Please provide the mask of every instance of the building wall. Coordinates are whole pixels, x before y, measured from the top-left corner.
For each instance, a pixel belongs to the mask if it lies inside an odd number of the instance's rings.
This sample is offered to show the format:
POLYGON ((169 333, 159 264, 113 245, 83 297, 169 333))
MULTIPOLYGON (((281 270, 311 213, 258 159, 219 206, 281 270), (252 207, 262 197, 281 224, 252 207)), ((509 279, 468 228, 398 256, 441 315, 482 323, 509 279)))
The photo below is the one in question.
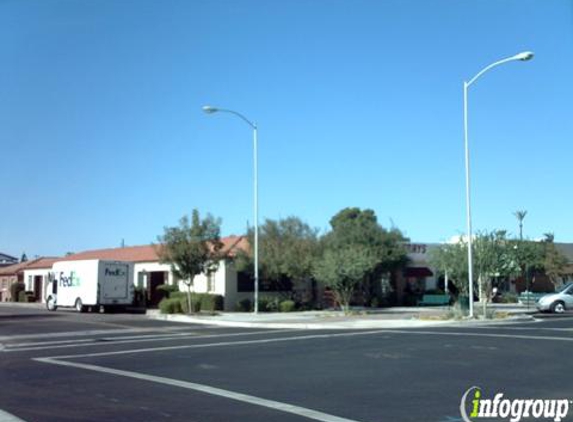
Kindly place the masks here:
MULTIPOLYGON (((205 274, 201 274, 195 277, 193 281, 192 291, 198 293, 207 293, 221 295, 224 297, 225 310, 232 310, 235 302, 233 291, 236 295, 237 277, 236 273, 232 264, 226 260, 222 260, 216 272, 209 279, 205 274)), ((158 262, 148 262, 146 263, 136 263, 134 266, 134 282, 136 286, 147 289, 151 272, 163 272, 166 274, 165 283, 171 285, 177 285, 180 291, 187 292, 187 286, 182 280, 178 280, 172 272, 170 264, 162 264, 158 262)))
POLYGON ((43 269, 23 270, 23 278, 25 286, 25 291, 33 291, 37 299, 41 298, 40 302, 45 302, 46 296, 46 286, 48 275, 52 268, 48 269, 43 269), (40 287, 40 292, 35 291, 35 285, 34 280, 36 276, 41 277, 42 279, 40 287))
POLYGON ((10 289, 11 285, 17 282, 17 275, 6 275, 4 276, 0 276, 0 301, 4 302, 12 300, 11 293, 10 289))

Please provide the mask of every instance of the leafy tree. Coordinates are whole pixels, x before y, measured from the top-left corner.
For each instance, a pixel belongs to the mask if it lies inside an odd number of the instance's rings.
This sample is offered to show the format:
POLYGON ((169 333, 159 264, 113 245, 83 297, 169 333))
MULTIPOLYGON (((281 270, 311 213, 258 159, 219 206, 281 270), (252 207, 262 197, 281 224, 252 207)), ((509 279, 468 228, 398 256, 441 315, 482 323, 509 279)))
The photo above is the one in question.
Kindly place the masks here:
POLYGON ((466 296, 469 294, 467 249, 467 243, 462 239, 456 243, 446 244, 442 245, 438 248, 430 250, 429 255, 429 261, 431 266, 436 269, 439 276, 445 276, 447 272, 449 281, 453 283, 460 294, 466 296))
POLYGON ((330 222, 332 230, 323 237, 322 242, 324 251, 321 257, 317 260, 314 271, 315 277, 333 290, 343 308, 347 311, 353 294, 361 288, 367 300, 372 294, 375 281, 380 280, 382 275, 405 265, 407 261, 404 242, 407 240, 398 229, 385 230, 378 222, 374 211, 368 209, 364 210, 357 208, 346 208, 335 215, 330 222))
POLYGON ((566 269, 569 263, 568 258, 557 249, 554 243, 554 236, 551 232, 545 235, 545 238, 542 243, 544 252, 543 263, 544 272, 555 286, 558 279, 568 273, 566 269))
POLYGON ((192 213, 191 225, 187 216, 182 217, 178 227, 165 227, 163 235, 157 237, 161 244, 155 248, 162 263, 170 263, 173 274, 187 286, 188 310, 193 313, 193 304, 191 298, 191 292, 195 275, 202 273, 207 275, 216 271, 221 257, 220 252, 223 246, 220 240, 220 228, 221 220, 215 218, 209 214, 202 220, 198 212, 195 208, 192 213))
MULTIPOLYGON (((477 233, 473 242, 474 254, 474 275, 477 279, 480 299, 484 305, 484 309, 491 296, 492 286, 492 281, 497 278, 509 278, 522 274, 526 277, 527 288, 529 288, 529 281, 535 273, 544 272, 554 283, 565 274, 568 260, 555 246, 553 234, 546 234, 545 241, 539 242, 526 240, 508 239, 506 231, 497 231, 477 233)), ((452 281, 463 294, 468 294, 467 253, 467 242, 463 239, 454 244, 446 244, 430 252, 430 264, 442 275, 447 272, 452 281)))
POLYGON ((519 274, 520 269, 512 243, 507 237, 506 231, 498 230, 490 232, 483 232, 477 235, 474 241, 474 267, 477 277, 479 292, 479 298, 483 305, 484 317, 486 314, 486 308, 492 293, 492 281, 496 278, 507 278, 519 274))
MULTIPOLYGON (((312 268, 319 251, 318 230, 312 228, 297 217, 292 216, 287 218, 278 220, 267 219, 263 225, 259 227, 259 272, 262 279, 272 282, 280 286, 285 280, 296 281, 306 281, 312 276, 312 268)), ((254 265, 252 254, 241 250, 237 255, 236 262, 236 269, 252 274, 254 265)), ((254 231, 251 227, 248 232, 249 243, 253 245, 254 231)))
POLYGON ((335 295, 337 302, 341 304, 343 310, 347 312, 353 295, 366 276, 373 271, 379 260, 375 255, 373 250, 363 245, 350 245, 342 248, 327 249, 321 259, 316 262, 315 269, 315 274, 317 278, 327 286, 331 288, 335 295))

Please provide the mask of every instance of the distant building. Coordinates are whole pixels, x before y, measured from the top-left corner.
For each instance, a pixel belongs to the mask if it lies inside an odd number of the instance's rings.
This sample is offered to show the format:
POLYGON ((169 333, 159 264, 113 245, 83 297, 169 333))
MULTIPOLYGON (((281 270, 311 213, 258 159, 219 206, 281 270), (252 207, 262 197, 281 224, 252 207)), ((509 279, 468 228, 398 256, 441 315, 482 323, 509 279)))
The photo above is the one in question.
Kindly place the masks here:
MULTIPOLYGON (((36 269, 43 268, 42 271, 46 272, 50 269, 52 264, 57 258, 38 258, 33 260, 10 265, 0 268, 0 302, 11 301, 13 300, 11 293, 11 286, 16 283, 25 283, 25 271, 31 269, 36 269)), ((41 292, 44 286, 37 286, 37 291, 41 292)), ((35 291, 34 290, 33 286, 27 290, 35 291)))
POLYGON ((3 267, 15 264, 19 262, 17 258, 9 255, 8 254, 0 253, 0 267, 3 267))
MULTIPOLYGON (((134 285, 145 291, 148 305, 152 307, 157 306, 165 294, 157 287, 164 284, 173 285, 179 285, 180 290, 185 291, 186 287, 173 273, 169 264, 161 263, 154 245, 135 246, 85 251, 64 257, 36 263, 36 265, 22 269, 21 281, 25 282, 27 291, 33 291, 37 300, 45 303, 45 292, 48 276, 54 262, 86 260, 106 260, 134 262, 134 285)), ((233 259, 239 250, 248 250, 248 243, 246 238, 242 236, 229 236, 221 239, 223 246, 221 251, 224 257, 219 263, 217 271, 209 276, 201 274, 194 278, 192 291, 199 293, 210 293, 220 295, 224 297, 225 310, 233 310, 237 302, 245 298, 252 299, 252 293, 240 291, 237 272, 234 267, 233 259)))

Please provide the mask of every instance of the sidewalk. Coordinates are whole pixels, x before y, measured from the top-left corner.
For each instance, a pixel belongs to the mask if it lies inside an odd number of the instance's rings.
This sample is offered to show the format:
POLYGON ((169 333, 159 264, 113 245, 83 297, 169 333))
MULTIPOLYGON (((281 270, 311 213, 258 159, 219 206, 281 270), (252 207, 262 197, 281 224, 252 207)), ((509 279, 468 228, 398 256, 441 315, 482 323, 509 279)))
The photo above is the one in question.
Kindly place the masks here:
POLYGON ((232 327, 280 329, 371 329, 404 328, 493 324, 522 321, 531 321, 535 319, 529 313, 535 312, 534 308, 528 311, 523 305, 492 305, 491 309, 508 314, 508 318, 489 320, 442 320, 449 311, 449 307, 398 307, 375 310, 355 309, 350 315, 346 315, 339 311, 314 311, 283 313, 266 313, 222 312, 215 315, 187 315, 177 314, 165 315, 156 310, 147 310, 148 318, 177 322, 232 327))

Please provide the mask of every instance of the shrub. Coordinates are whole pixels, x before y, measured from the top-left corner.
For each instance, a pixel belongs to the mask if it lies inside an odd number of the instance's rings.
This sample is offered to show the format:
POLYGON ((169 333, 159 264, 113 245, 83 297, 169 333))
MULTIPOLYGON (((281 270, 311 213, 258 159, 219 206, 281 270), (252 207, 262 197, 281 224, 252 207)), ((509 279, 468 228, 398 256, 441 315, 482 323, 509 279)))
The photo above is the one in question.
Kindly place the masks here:
POLYGON ((518 295, 513 293, 504 293, 498 297, 498 303, 507 303, 505 304, 512 303, 518 303, 518 295))
POLYGON ((248 299, 243 299, 236 304, 236 310, 240 312, 250 312, 252 309, 251 301, 248 299))
POLYGON ((272 297, 264 296, 259 298, 259 311, 262 312, 278 312, 279 308, 279 304, 280 302, 278 298, 276 297, 272 297))
POLYGON ((223 296, 219 295, 207 294, 201 294, 200 296, 201 306, 200 304, 201 310, 210 312, 219 311, 223 310, 224 304, 224 300, 223 296))
POLYGON ((23 290, 22 290, 18 292, 18 299, 17 301, 22 303, 29 302, 28 297, 28 293, 23 290))
POLYGON ((10 287, 11 296, 11 300, 14 302, 18 302, 20 297, 20 292, 23 292, 25 289, 24 283, 13 283, 10 287))
POLYGON ((295 302, 291 300, 287 300, 280 302, 280 303, 279 307, 281 312, 291 312, 295 310, 295 302))
MULTIPOLYGON (((201 311, 201 298, 199 294, 193 293, 191 295, 192 309, 195 314, 201 311)), ((188 302, 188 295, 189 294, 185 293, 177 297, 177 299, 180 303, 182 310, 182 312, 187 314, 190 313, 188 302)))
POLYGON ((179 299, 167 298, 163 298, 159 304, 159 308, 162 314, 170 314, 181 313, 182 311, 181 303, 179 299))
POLYGON ((158 286, 157 285, 157 290, 162 291, 166 298, 170 298, 171 297, 173 293, 175 293, 179 292, 179 288, 177 285, 163 284, 158 286))

